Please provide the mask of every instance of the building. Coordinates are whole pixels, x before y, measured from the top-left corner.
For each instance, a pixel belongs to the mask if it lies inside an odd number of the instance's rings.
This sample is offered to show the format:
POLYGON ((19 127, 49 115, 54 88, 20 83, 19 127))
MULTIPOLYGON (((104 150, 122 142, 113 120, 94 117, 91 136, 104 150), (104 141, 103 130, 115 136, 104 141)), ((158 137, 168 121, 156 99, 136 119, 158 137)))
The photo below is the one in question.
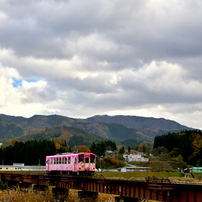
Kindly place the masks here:
POLYGON ((192 167, 191 169, 190 167, 190 172, 197 173, 202 173, 202 167, 192 167))
POLYGON ((122 172, 151 172, 152 170, 152 168, 150 167, 142 167, 134 166, 132 167, 124 167, 119 170, 122 172))
POLYGON ((17 166, 7 165, 0 165, 0 171, 14 171, 18 170, 18 167, 17 166))
POLYGON ((25 166, 24 163, 13 163, 13 165, 0 165, 0 171, 44 171, 46 170, 45 166, 40 166, 36 165, 32 166, 25 166))
POLYGON ((106 156, 115 157, 115 152, 114 152, 110 150, 106 150, 105 154, 106 156))
POLYGON ((148 162, 149 160, 149 158, 145 158, 143 155, 145 154, 142 152, 135 152, 137 153, 132 153, 128 155, 123 155, 124 158, 126 162, 139 161, 144 162, 148 162))

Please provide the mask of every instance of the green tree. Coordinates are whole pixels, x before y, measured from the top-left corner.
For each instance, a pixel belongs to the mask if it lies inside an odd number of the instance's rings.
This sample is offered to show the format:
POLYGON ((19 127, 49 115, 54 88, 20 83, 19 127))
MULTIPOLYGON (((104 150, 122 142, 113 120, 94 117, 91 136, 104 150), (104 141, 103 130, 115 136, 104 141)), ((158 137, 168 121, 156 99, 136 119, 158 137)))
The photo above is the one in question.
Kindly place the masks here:
POLYGON ((122 146, 119 151, 118 153, 122 155, 123 154, 125 153, 125 149, 124 146, 122 146))
POLYGON ((97 154, 97 143, 96 145, 94 141, 93 141, 90 147, 91 152, 97 154))
POLYGON ((105 156, 106 148, 106 143, 103 141, 96 144, 94 141, 92 144, 91 143, 90 149, 92 152, 99 156, 105 156))

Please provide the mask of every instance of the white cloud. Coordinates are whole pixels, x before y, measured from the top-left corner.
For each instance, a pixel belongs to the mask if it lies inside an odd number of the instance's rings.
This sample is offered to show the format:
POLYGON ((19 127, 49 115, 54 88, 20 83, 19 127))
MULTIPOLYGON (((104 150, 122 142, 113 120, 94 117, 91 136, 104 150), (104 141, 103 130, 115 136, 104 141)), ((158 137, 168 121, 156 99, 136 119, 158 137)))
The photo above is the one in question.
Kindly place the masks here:
POLYGON ((1 113, 28 116, 36 114, 44 114, 59 113, 67 116, 84 117, 99 114, 121 114, 138 115, 170 118, 190 126, 202 128, 200 121, 202 117, 201 108, 202 93, 201 64, 202 45, 198 42, 202 41, 202 15, 201 11, 202 5, 201 1, 175 0, 168 1, 154 0, 149 1, 143 0, 110 1, 104 0, 99 1, 59 0, 47 1, 49 0, 29 1, 1 0, 0 5, 0 99, 1 113), (32 81, 33 77, 38 79, 32 81))

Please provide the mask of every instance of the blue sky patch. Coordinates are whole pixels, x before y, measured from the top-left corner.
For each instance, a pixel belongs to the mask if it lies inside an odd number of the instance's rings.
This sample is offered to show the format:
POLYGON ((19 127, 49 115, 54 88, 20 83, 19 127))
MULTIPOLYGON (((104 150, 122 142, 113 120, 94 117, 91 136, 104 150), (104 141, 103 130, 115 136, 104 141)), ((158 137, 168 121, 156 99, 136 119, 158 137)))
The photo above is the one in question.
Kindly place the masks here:
MULTIPOLYGON (((14 82, 13 83, 13 87, 17 87, 22 86, 22 83, 23 79, 20 79, 12 78, 14 82)), ((41 80, 45 80, 41 78, 37 78, 33 77, 35 78, 26 79, 24 80, 30 83, 31 82, 37 82, 41 80)))
POLYGON ((37 78, 33 77, 35 78, 26 79, 26 81, 30 83, 31 82, 37 82, 44 79, 40 78, 37 78))
POLYGON ((22 85, 22 79, 11 78, 13 79, 13 87, 23 86, 22 85))

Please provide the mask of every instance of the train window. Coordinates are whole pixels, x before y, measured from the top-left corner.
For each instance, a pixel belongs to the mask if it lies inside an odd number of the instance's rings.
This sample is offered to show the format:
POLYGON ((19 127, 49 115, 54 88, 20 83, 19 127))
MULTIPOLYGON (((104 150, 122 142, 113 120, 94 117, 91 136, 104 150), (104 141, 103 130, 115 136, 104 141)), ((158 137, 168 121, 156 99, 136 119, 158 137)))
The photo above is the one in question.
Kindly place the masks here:
POLYGON ((59 158, 59 164, 61 164, 61 158, 59 158))
POLYGON ((71 157, 68 157, 68 164, 72 163, 71 162, 71 157))
POLYGON ((57 164, 57 158, 54 158, 54 164, 57 164))
POLYGON ((81 154, 79 156, 79 163, 83 163, 84 161, 84 156, 85 155, 81 154))
POLYGON ((95 163, 95 155, 90 155, 90 163, 95 163))
POLYGON ((67 157, 65 157, 65 164, 67 164, 67 157))
POLYGON ((65 162, 65 157, 62 157, 62 164, 66 163, 65 162))
POLYGON ((54 164, 54 159, 51 159, 51 164, 54 164))
POLYGON ((89 163, 89 158, 87 158, 89 157, 85 158, 85 163, 89 163))

